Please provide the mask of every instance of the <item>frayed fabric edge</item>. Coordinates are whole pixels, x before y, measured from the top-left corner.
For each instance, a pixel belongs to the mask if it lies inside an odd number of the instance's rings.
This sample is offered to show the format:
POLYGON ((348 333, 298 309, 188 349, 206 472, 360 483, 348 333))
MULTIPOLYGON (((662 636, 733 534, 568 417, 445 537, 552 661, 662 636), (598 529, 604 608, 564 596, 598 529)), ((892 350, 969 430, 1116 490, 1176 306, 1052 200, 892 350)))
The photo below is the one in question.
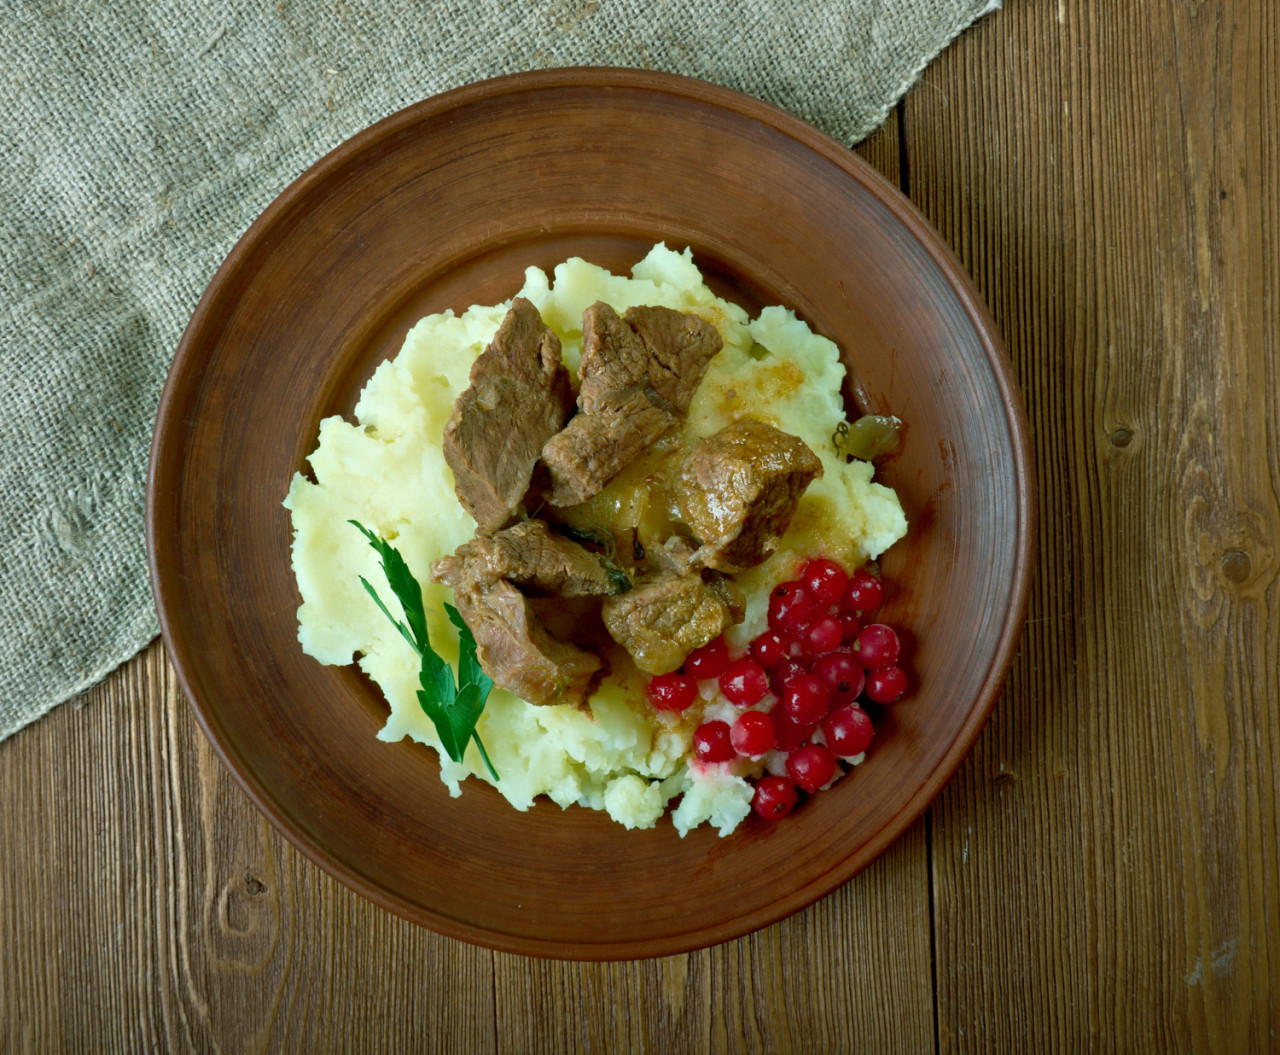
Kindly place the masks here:
POLYGON ((987 15, 1002 8, 1002 0, 990 0, 986 6, 969 17, 961 20, 947 31, 937 49, 926 55, 909 72, 888 103, 881 108, 873 119, 864 126, 854 130, 847 145, 854 146, 871 135, 883 126, 889 115, 916 83, 926 68, 964 32, 987 15))

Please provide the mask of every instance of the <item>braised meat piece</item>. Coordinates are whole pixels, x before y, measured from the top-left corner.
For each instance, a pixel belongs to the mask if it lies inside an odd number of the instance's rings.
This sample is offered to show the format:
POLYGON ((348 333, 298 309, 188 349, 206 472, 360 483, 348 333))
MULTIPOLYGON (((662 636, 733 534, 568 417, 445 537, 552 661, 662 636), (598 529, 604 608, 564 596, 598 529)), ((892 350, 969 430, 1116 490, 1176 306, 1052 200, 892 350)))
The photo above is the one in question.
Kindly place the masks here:
POLYGON ((606 598, 602 607, 602 618, 611 636, 630 653, 638 669, 650 675, 667 673, 678 668, 689 653, 714 639, 734 621, 727 605, 697 571, 681 575, 662 573, 639 583, 627 593, 606 598))
POLYGON ((432 564, 432 580, 453 586, 470 581, 483 586, 504 579, 518 585, 527 595, 577 597, 611 594, 629 588, 629 582, 620 570, 607 568, 601 558, 577 543, 553 532, 541 520, 527 520, 489 536, 479 535, 459 548, 454 556, 443 558, 432 564))
POLYGON ((596 302, 583 313, 583 352, 579 373, 582 383, 578 406, 586 413, 605 413, 617 408, 636 390, 650 390, 678 415, 684 415, 711 358, 721 350, 722 340, 714 326, 699 316, 657 306, 631 307, 622 318, 605 302, 596 302))
POLYGON ((711 358, 721 349, 722 341, 714 326, 697 316, 659 307, 632 307, 623 318, 604 302, 594 303, 583 315, 583 351, 580 369, 579 414, 543 447, 542 458, 553 484, 548 499, 553 506, 574 506, 592 497, 620 470, 682 418, 711 358))
POLYGON ((671 403, 658 393, 649 376, 650 354, 639 334, 610 306, 602 302, 596 302, 585 310, 582 323, 583 347, 579 370, 581 384, 578 399, 579 409, 585 413, 608 413, 617 409, 635 393, 653 389, 656 403, 671 403))
POLYGON ((582 706, 588 699, 602 666, 600 656, 552 637, 533 611, 530 600, 508 581, 498 580, 485 588, 474 582, 465 582, 454 589, 454 603, 475 638, 479 663, 495 684, 534 704, 547 705, 566 703, 582 706))
POLYGON ((546 500, 552 505, 562 507, 577 505, 598 493, 611 478, 680 420, 667 407, 651 402, 646 393, 636 392, 615 411, 608 413, 580 413, 571 419, 567 427, 549 440, 542 450, 542 458, 550 476, 551 488, 546 500))
POLYGON ((535 704, 584 703, 602 663, 596 654, 553 638, 533 609, 528 596, 517 585, 534 594, 576 597, 613 593, 620 587, 614 578, 626 575, 617 571, 612 575, 599 558, 575 542, 552 533, 543 522, 530 519, 489 536, 479 535, 459 548, 454 555, 436 560, 431 567, 431 579, 453 588, 456 608, 476 638, 479 663, 496 684, 535 704))
POLYGON ((491 532, 509 522, 517 512, 531 484, 532 474, 545 442, 561 430, 571 414, 574 399, 569 374, 561 363, 559 338, 543 323, 537 308, 526 299, 516 298, 489 346, 472 365, 469 387, 458 399, 444 431, 443 448, 446 461, 454 473, 456 493, 462 506, 474 517, 481 533, 491 532))
POLYGON ((763 422, 745 418, 700 441, 690 453, 682 473, 683 489, 679 498, 686 522, 702 542, 696 558, 707 567, 731 573, 758 565, 773 552, 791 520, 798 501, 811 481, 823 473, 818 458, 800 439, 763 422))
POLYGON ((745 619, 746 609, 746 597, 741 587, 732 578, 709 570, 703 573, 704 580, 725 606, 729 613, 732 624, 740 623, 745 619))

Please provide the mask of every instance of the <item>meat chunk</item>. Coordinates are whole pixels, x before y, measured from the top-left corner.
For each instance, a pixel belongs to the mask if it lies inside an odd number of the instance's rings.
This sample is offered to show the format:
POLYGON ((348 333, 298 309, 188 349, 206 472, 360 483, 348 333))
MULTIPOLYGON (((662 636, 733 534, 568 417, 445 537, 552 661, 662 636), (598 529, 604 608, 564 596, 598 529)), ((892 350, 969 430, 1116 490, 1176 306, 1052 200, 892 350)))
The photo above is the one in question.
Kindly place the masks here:
POLYGON ((561 362, 559 338, 543 323, 537 308, 526 299, 516 298, 489 346, 475 361, 470 373, 470 387, 458 398, 443 435, 444 456, 454 475, 456 492, 463 507, 474 517, 481 533, 489 533, 511 521, 530 487, 533 471, 546 441, 560 431, 571 414, 574 398, 569 374, 561 362))
POLYGON ((474 583, 466 583, 455 589, 454 598, 458 611, 476 639, 478 661, 495 684, 534 704, 547 705, 566 703, 581 706, 587 701, 603 665, 596 654, 552 637, 532 609, 530 600, 508 581, 498 580, 486 588, 474 583))
POLYGON ((547 497, 550 504, 561 507, 577 505, 596 495, 610 479, 679 421, 678 417, 664 407, 651 402, 645 393, 638 392, 612 413, 580 413, 571 420, 566 428, 547 442, 542 451, 542 458, 549 472, 552 488, 547 497))
POLYGON ((443 558, 432 564, 432 579, 455 588, 470 582, 484 587, 504 578, 520 587, 525 593, 537 596, 579 597, 611 594, 631 587, 625 573, 607 567, 600 557, 573 541, 553 532, 540 520, 527 520, 489 536, 479 535, 459 548, 454 556, 443 558))
POLYGON ((431 578, 452 588, 457 609, 477 641, 477 660, 496 684, 535 704, 570 703, 580 705, 587 699, 602 663, 598 655, 553 637, 533 609, 528 593, 572 597, 608 594, 619 589, 615 574, 631 585, 622 571, 612 575, 599 558, 578 544, 551 532, 543 522, 531 519, 490 535, 478 535, 451 556, 434 561, 431 567, 431 578))
POLYGON ((722 340, 714 326, 699 316, 657 306, 631 307, 622 318, 605 302, 596 302, 583 313, 583 353, 579 372, 582 384, 579 400, 580 409, 588 413, 610 412, 626 401, 634 390, 649 390, 678 415, 684 415, 711 358, 721 350, 722 340))
POLYGON ((583 413, 597 414, 614 412, 635 393, 653 389, 656 403, 671 403, 658 394, 649 377, 649 353, 642 339, 612 307, 602 302, 596 302, 583 313, 583 349, 579 368, 580 388, 577 404, 583 413))
POLYGON ((708 585, 725 606, 730 615, 731 623, 736 624, 740 623, 745 619, 746 609, 746 597, 741 587, 731 578, 712 571, 706 571, 703 576, 708 585))
POLYGON ((703 543, 695 558, 707 567, 730 573, 741 571, 761 563, 774 551, 809 483, 823 472, 817 456, 798 438, 756 419, 743 419, 700 441, 691 452, 683 469, 680 502, 686 522, 703 543))
POLYGON ((714 326, 697 316, 659 307, 629 308, 624 319, 602 301, 588 307, 583 317, 583 353, 580 368, 581 387, 578 399, 580 412, 562 432, 548 440, 541 454, 552 484, 548 500, 555 506, 577 505, 593 496, 621 469, 682 419, 711 358, 721 349, 722 341, 714 326))
POLYGON ((697 571, 681 575, 663 573, 638 584, 630 592, 607 598, 602 607, 602 618, 610 634, 632 657, 638 669, 650 675, 667 673, 679 667, 689 653, 716 638, 734 620, 728 607, 697 571))

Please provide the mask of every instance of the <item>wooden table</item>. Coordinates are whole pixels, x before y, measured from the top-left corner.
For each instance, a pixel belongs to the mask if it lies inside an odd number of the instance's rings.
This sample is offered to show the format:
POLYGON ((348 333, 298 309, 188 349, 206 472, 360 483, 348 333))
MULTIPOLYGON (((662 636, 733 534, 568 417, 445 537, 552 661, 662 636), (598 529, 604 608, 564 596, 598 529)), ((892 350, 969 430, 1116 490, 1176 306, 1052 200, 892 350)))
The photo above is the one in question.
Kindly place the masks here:
POLYGON ((0 746, 0 925, 0 1051, 685 1051, 983 1050, 1280 1051, 1280 211, 1280 20, 1274 0, 1122 3, 1010 0, 938 59, 882 131, 858 151, 906 191, 970 269, 1004 333, 1032 422, 1040 487, 1040 558, 1025 638, 1006 691, 975 751, 927 815, 873 866, 806 912, 737 942, 669 959, 613 964, 548 963, 471 948, 404 923, 349 893, 290 847, 249 804, 200 735, 157 644, 101 686, 0 746))

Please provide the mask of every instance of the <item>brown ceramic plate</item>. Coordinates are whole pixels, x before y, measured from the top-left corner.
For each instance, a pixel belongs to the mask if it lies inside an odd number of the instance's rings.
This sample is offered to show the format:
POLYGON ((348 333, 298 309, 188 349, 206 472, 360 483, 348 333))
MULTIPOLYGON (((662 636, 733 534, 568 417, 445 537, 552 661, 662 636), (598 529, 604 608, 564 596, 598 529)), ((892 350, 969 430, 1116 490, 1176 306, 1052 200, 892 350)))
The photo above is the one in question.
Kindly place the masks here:
POLYGON ((664 955, 736 937, 811 904, 865 867, 927 807, 970 749, 1005 679, 1023 619, 1033 543, 1031 470, 1025 426, 998 337, 968 280, 937 236, 900 195, 848 150, 795 118, 759 101, 693 80, 644 72, 578 69, 519 75, 455 90, 393 115, 339 147, 289 187, 245 234, 209 285, 179 346, 157 418, 149 484, 148 528, 153 584, 169 654, 206 733, 253 800, 302 851, 350 887, 398 914, 453 937, 519 953, 595 959, 664 955), (649 832, 627 832, 599 812, 544 804, 518 814, 489 787, 470 781, 459 799, 449 799, 429 749, 377 741, 386 706, 354 669, 320 666, 297 646, 289 519, 280 503, 328 414, 350 412, 360 387, 421 315, 510 298, 529 263, 548 268, 572 254, 625 270, 656 241, 691 249, 715 288, 750 309, 784 303, 842 348, 862 406, 896 412, 909 423, 905 451, 881 473, 899 491, 913 528, 883 563, 896 588, 883 616, 909 629, 917 691, 885 716, 865 765, 779 825, 751 818, 725 840, 703 828, 680 840, 668 822, 649 832))

